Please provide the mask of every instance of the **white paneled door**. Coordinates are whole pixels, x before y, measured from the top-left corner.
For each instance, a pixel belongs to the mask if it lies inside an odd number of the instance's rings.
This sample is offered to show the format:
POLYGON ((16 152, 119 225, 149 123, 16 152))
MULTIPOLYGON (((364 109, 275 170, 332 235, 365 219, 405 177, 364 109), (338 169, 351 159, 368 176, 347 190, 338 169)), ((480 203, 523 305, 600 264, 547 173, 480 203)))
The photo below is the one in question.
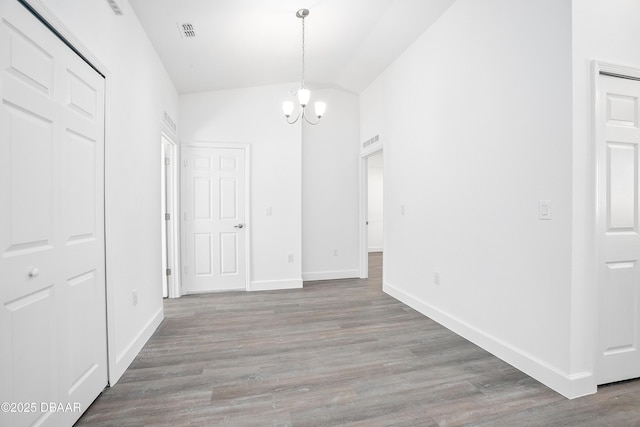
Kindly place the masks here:
POLYGON ((639 206, 639 190, 640 98, 640 81, 604 75, 599 76, 597 139, 599 223, 600 232, 599 312, 598 321, 599 327, 597 381, 600 384, 640 377, 640 259, 639 206))
POLYGON ((73 52, 15 0, 1 0, 0 5, 0 207, 0 401, 5 405, 0 413, 0 426, 72 425, 107 384, 103 179, 104 149, 104 79, 73 52))
POLYGON ((183 194, 184 244, 183 273, 183 282, 186 293, 195 293, 225 290, 246 289, 245 229, 245 148, 223 148, 199 146, 187 146, 184 151, 183 160, 184 175, 183 194))

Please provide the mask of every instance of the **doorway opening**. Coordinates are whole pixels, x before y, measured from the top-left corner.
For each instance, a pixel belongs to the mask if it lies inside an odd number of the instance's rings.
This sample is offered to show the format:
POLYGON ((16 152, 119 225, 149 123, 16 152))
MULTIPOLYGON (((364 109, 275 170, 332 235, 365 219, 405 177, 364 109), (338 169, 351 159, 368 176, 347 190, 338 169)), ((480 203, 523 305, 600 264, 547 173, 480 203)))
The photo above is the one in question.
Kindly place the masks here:
POLYGON ((180 261, 179 256, 179 233, 178 208, 179 204, 178 193, 178 146, 164 131, 161 135, 161 215, 162 227, 162 277, 163 297, 176 298, 181 296, 181 288, 179 270, 180 261))
POLYGON ((367 209, 368 213, 367 218, 367 250, 369 263, 368 270, 368 274, 370 279, 374 278, 382 281, 383 234, 383 209, 384 183, 383 160, 383 152, 379 151, 367 158, 367 209))
POLYGON ((381 148, 362 156, 361 161, 361 233, 360 256, 361 261, 360 278, 368 278, 370 274, 382 275, 382 256, 384 248, 384 156, 381 148), (370 267, 375 270, 371 272, 370 267))

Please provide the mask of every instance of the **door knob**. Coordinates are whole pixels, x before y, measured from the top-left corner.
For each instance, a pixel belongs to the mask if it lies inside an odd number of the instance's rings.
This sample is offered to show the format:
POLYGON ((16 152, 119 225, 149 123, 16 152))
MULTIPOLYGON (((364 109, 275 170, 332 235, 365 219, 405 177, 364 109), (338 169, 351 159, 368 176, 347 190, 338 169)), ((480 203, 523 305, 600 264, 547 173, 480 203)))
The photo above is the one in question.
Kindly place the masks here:
POLYGON ((31 269, 28 274, 29 274, 29 277, 37 277, 39 274, 39 269, 34 267, 34 268, 31 269))
POLYGON ((235 225, 234 228, 237 228, 242 229, 244 226, 244 224, 237 224, 239 225, 235 225))

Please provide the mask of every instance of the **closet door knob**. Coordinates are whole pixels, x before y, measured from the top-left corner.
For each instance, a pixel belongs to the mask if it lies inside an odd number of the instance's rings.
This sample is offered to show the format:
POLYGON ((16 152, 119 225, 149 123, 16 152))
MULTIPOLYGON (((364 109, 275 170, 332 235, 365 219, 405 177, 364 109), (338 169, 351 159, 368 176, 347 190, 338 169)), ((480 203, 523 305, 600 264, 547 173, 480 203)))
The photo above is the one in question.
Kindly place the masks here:
POLYGON ((28 274, 29 274, 29 277, 37 277, 39 274, 39 269, 34 267, 34 268, 31 269, 28 274))

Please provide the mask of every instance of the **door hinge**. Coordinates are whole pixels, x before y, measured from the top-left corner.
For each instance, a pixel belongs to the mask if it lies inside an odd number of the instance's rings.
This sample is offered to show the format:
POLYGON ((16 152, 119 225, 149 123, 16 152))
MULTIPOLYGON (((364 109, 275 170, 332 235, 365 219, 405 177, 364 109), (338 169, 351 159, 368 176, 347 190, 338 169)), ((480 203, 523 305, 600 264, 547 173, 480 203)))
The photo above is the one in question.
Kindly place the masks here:
POLYGON ((170 165, 170 158, 165 158, 165 165, 170 165))
POLYGON ((166 269, 166 275, 168 276, 172 275, 172 271, 169 267, 169 269, 166 269))
POLYGON ((169 213, 165 213, 165 220, 167 220, 167 221, 171 219, 171 214, 169 213))

